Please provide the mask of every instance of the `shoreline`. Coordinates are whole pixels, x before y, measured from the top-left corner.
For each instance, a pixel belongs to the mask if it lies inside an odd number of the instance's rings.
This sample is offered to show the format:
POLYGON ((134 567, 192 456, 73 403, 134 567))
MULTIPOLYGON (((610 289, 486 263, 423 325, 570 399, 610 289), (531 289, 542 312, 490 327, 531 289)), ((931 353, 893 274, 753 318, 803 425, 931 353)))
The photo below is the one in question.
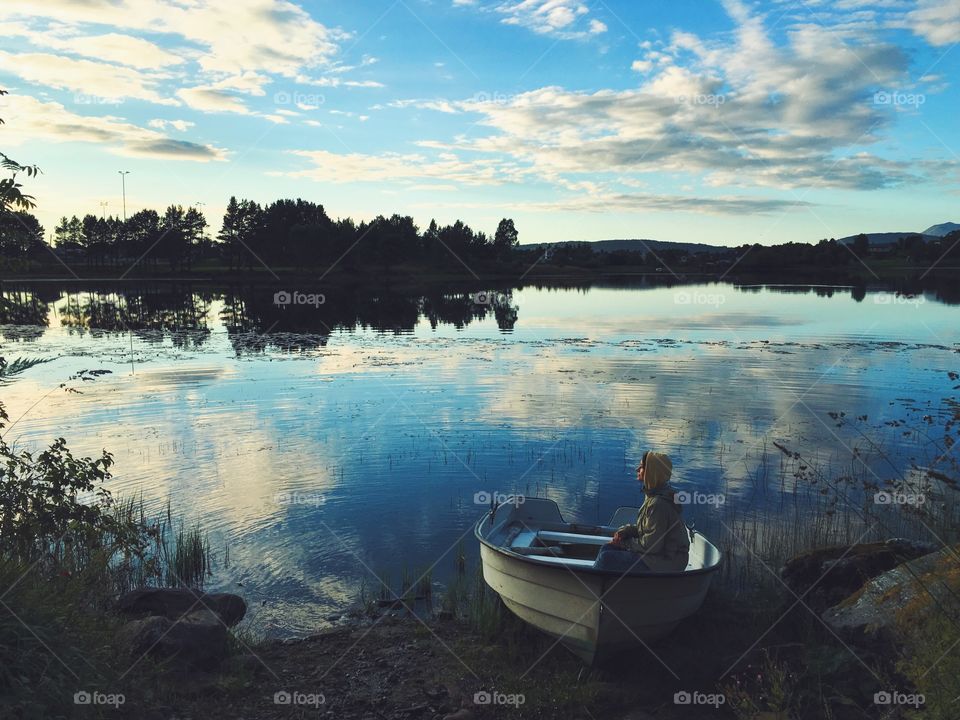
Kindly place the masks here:
POLYGON ((245 270, 230 270, 218 267, 197 269, 172 275, 169 271, 151 273, 140 270, 118 274, 125 266, 105 266, 73 265, 68 269, 57 266, 42 266, 33 271, 0 270, 0 282, 114 283, 128 285, 147 282, 232 284, 254 282, 258 284, 277 285, 290 280, 311 280, 333 286, 353 285, 416 286, 450 283, 480 287, 487 283, 521 286, 542 282, 571 283, 575 282, 646 281, 653 280, 663 285, 699 282, 715 282, 772 284, 786 282, 804 285, 814 284, 859 286, 878 282, 956 279, 960 274, 960 268, 932 268, 922 265, 898 265, 884 263, 855 269, 806 266, 790 268, 777 267, 747 272, 734 272, 702 269, 696 270, 659 271, 643 266, 626 266, 595 268, 571 266, 563 267, 518 267, 509 271, 478 266, 478 272, 444 271, 426 267, 400 265, 371 272, 351 271, 320 267, 307 270, 301 267, 256 268, 245 270))

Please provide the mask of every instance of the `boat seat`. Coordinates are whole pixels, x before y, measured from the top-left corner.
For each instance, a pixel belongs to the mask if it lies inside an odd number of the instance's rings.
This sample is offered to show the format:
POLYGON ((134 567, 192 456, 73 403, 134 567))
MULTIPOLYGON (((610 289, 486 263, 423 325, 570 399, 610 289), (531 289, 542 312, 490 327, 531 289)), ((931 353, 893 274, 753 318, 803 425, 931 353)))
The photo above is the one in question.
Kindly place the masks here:
POLYGON ((561 542, 588 545, 604 545, 610 543, 611 537, 599 535, 591 535, 562 532, 548 531, 541 530, 537 535, 541 540, 555 542, 561 542))
POLYGON ((585 559, 565 558, 550 556, 535 556, 533 559, 554 564, 578 567, 590 568, 594 567, 594 561, 585 559))
POLYGON ((532 546, 537 537, 537 531, 528 531, 518 532, 509 544, 509 548, 527 548, 532 546))

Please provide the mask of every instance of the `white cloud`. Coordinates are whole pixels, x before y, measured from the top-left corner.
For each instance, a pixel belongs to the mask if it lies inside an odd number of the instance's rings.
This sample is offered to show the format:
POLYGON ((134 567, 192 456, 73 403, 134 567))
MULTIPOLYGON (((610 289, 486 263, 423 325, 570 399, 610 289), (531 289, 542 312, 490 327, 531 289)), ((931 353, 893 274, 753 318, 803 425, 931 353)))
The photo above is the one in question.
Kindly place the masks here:
MULTIPOLYGON (((430 110, 450 114, 455 114, 461 112, 456 102, 439 99, 430 100, 422 99, 403 99, 389 102, 386 106, 393 108, 406 108, 411 107, 430 110)), ((374 109, 381 109, 382 106, 374 106, 374 109)))
POLYGON ((46 18, 62 23, 103 25, 152 33, 176 34, 201 48, 196 59, 203 70, 235 75, 253 71, 292 77, 306 68, 319 66, 330 61, 337 51, 339 43, 350 35, 317 22, 300 7, 286 0, 180 0, 51 0, 40 3, 33 0, 4 0, 0 10, 0 18, 46 18))
POLYGON ((235 75, 227 76, 212 84, 212 88, 235 91, 239 93, 257 96, 261 96, 265 95, 264 85, 270 82, 270 78, 265 75, 249 71, 235 75))
POLYGON ((725 5, 737 25, 732 36, 708 40, 689 33, 676 33, 669 39, 643 48, 647 58, 636 69, 647 72, 637 88, 626 90, 572 91, 559 87, 546 87, 513 96, 455 101, 414 99, 394 101, 388 106, 476 114, 480 128, 448 141, 426 139, 417 143, 423 154, 339 155, 329 152, 297 151, 313 165, 295 176, 338 182, 389 182, 438 181, 447 184, 493 185, 514 182, 549 184, 572 195, 542 208, 642 210, 674 210, 733 213, 778 211, 794 205, 801 194, 772 198, 730 194, 730 189, 743 187, 788 189, 831 188, 871 190, 945 176, 948 164, 888 159, 862 149, 881 140, 896 115, 873 101, 876 88, 902 81, 909 65, 903 50, 876 40, 859 45, 812 25, 792 25, 784 45, 774 44, 761 19, 736 0, 727 0, 725 5), (681 184, 727 189, 707 192, 703 198, 664 194, 624 192, 641 184, 640 177, 673 174, 681 184))
MULTIPOLYGON (((302 7, 287 0, 48 0, 42 3, 25 0, 4 0, 0 6, 0 28, 5 36, 19 36, 62 53, 0 53, 0 64, 26 81, 50 88, 65 89, 96 98, 99 103, 130 98, 178 106, 179 100, 200 111, 255 115, 244 96, 261 97, 266 94, 265 87, 279 77, 303 79, 312 69, 339 73, 354 68, 335 62, 340 43, 351 35, 315 21, 302 7), (152 35, 160 35, 175 49, 162 48, 151 40, 152 35), (177 87, 175 83, 189 72, 191 87, 177 87), (67 57, 74 54, 96 57, 96 61, 67 57), (114 32, 101 32, 104 26, 112 27, 114 32), (189 71, 180 68, 189 63, 189 71)), ((357 80, 337 77, 329 85, 364 88, 384 87, 373 79, 357 80)), ((365 54, 360 63, 365 67, 376 65, 376 58, 365 54)))
POLYGON ((269 77, 253 72, 246 72, 238 75, 230 75, 210 84, 184 88, 177 91, 177 96, 194 109, 204 112, 231 112, 244 115, 253 114, 240 95, 262 96, 266 94, 263 86, 269 82, 269 77))
POLYGON ((308 86, 331 87, 342 87, 381 88, 385 86, 382 83, 371 80, 362 81, 350 80, 344 80, 335 76, 327 76, 316 78, 312 78, 302 75, 295 77, 296 82, 302 85, 308 86))
POLYGON ((476 0, 454 0, 452 4, 456 7, 470 7, 500 15, 503 24, 525 27, 538 34, 549 35, 565 39, 575 39, 603 33, 608 29, 605 23, 595 18, 588 18, 589 8, 579 0, 493 0, 484 4, 476 0))
POLYGON ((178 105, 175 100, 161 96, 155 86, 157 82, 150 77, 133 69, 105 63, 74 59, 46 53, 12 53, 0 51, 0 64, 9 72, 28 82, 63 90, 68 90, 104 103, 119 101, 126 98, 139 99, 161 104, 178 105))
POLYGON ((573 92, 550 86, 493 102, 467 101, 454 104, 458 110, 476 113, 491 132, 443 143, 426 141, 421 147, 477 152, 510 160, 566 188, 585 174, 613 177, 668 172, 694 175, 712 185, 796 188, 815 186, 860 189, 887 187, 922 178, 925 168, 907 161, 892 162, 854 149, 878 141, 894 116, 872 102, 876 88, 902 80, 909 64, 901 49, 878 41, 854 47, 817 26, 794 26, 784 47, 773 44, 761 20, 736 0, 724 3, 737 25, 732 41, 706 40, 680 32, 657 51, 647 47, 647 58, 634 67, 647 73, 638 89, 622 91, 573 92))
POLYGON ((231 92, 212 86, 198 86, 187 88, 181 88, 176 95, 192 108, 204 112, 229 112, 246 115, 252 114, 250 110, 241 99, 231 92))
POLYGON ((144 39, 116 33, 109 33, 103 35, 72 37, 64 40, 53 47, 89 57, 143 69, 156 69, 183 63, 184 59, 144 39))
POLYGON ((451 154, 445 158, 433 159, 421 154, 386 153, 378 155, 358 153, 339 154, 321 150, 294 150, 289 153, 309 160, 313 166, 308 169, 286 173, 291 177, 338 183, 355 182, 414 181, 426 178, 468 185, 480 185, 499 184, 515 173, 509 164, 486 159, 478 161, 463 161, 451 154))
POLYGON ((55 49, 104 61, 137 68, 142 70, 158 69, 183 63, 185 59, 162 48, 155 44, 144 39, 123 34, 111 33, 96 35, 78 35, 74 29, 57 25, 45 31, 35 30, 23 23, 3 23, 0 27, 0 33, 6 37, 18 36, 26 38, 33 45, 55 49))
POLYGON ((196 124, 195 123, 184 120, 153 119, 148 122, 148 126, 163 130, 170 127, 181 132, 185 132, 196 124))
POLYGON ((910 29, 933 45, 940 46, 955 43, 960 35, 960 3, 955 0, 920 0, 918 7, 907 14, 905 27, 910 29))
POLYGON ((218 147, 169 138, 161 133, 136 126, 121 118, 110 116, 91 117, 75 114, 58 103, 41 101, 28 96, 9 97, 9 113, 16 117, 16 122, 4 127, 4 142, 16 145, 29 141, 93 143, 117 155, 175 160, 207 161, 226 160, 227 152, 218 147))

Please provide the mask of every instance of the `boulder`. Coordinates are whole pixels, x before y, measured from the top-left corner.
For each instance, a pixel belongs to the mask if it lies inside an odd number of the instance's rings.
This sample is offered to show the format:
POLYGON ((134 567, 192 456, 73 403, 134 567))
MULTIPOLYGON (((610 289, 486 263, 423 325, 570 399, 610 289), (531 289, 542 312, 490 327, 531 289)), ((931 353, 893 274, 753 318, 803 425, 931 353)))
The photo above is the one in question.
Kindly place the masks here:
POLYGON ((860 590, 824 612, 821 617, 834 631, 859 645, 887 644, 902 645, 905 634, 928 613, 946 608, 956 608, 956 579, 960 566, 956 549, 946 548, 902 564, 868 581, 860 590))
POLYGON ((938 549, 936 545, 897 538, 881 542, 865 543, 852 546, 833 546, 812 550, 788 560, 780 571, 780 576, 788 587, 798 596, 803 597, 803 602, 818 614, 842 601, 861 588, 869 580, 894 568, 901 563, 926 555, 938 549))
POLYGON ((189 612, 174 620, 158 615, 128 622, 120 631, 132 661, 136 661, 145 656, 160 660, 171 660, 181 669, 211 670, 217 667, 226 655, 228 650, 226 626, 216 614, 208 610, 202 609, 189 612))
POLYGON ((183 588, 143 588, 126 593, 118 599, 115 605, 116 611, 125 616, 135 618, 158 616, 173 620, 193 611, 206 609, 215 613, 226 626, 236 625, 246 614, 246 603, 240 596, 227 593, 216 593, 210 594, 183 588))

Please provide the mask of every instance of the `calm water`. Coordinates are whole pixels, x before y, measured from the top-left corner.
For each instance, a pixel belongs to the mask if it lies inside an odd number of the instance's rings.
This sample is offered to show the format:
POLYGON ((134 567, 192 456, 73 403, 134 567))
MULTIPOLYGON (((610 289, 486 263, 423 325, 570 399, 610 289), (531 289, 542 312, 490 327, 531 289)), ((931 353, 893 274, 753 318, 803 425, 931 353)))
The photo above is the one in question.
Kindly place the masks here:
POLYGON ((2 392, 13 424, 6 437, 25 447, 39 447, 62 434, 75 453, 98 454, 104 447, 115 455, 113 491, 141 495, 158 512, 170 500, 174 511, 209 530, 218 563, 213 589, 242 589, 257 627, 281 635, 313 630, 355 596, 361 579, 431 566, 439 582, 450 573, 458 540, 475 556, 471 527, 485 508, 474 501, 478 491, 518 492, 555 498, 568 518, 604 522, 617 506, 640 504, 633 469, 642 450, 656 448, 672 455, 678 488, 726 493, 726 506, 692 506, 693 519, 735 507, 748 512, 772 501, 756 484, 765 456, 776 464, 775 440, 827 465, 841 466, 861 439, 850 429, 833 427, 829 411, 868 416, 876 438, 900 464, 917 457, 917 440, 886 424, 910 411, 937 413, 952 387, 946 373, 960 367, 960 309, 923 295, 910 298, 871 292, 857 301, 849 289, 809 291, 708 285, 666 288, 519 289, 484 306, 465 293, 413 298, 331 294, 321 307, 276 308, 271 289, 238 291, 163 289, 143 294, 77 292, 64 287, 4 288, 2 355, 49 358, 2 392), (69 394, 58 386, 80 369, 113 371, 69 394))

